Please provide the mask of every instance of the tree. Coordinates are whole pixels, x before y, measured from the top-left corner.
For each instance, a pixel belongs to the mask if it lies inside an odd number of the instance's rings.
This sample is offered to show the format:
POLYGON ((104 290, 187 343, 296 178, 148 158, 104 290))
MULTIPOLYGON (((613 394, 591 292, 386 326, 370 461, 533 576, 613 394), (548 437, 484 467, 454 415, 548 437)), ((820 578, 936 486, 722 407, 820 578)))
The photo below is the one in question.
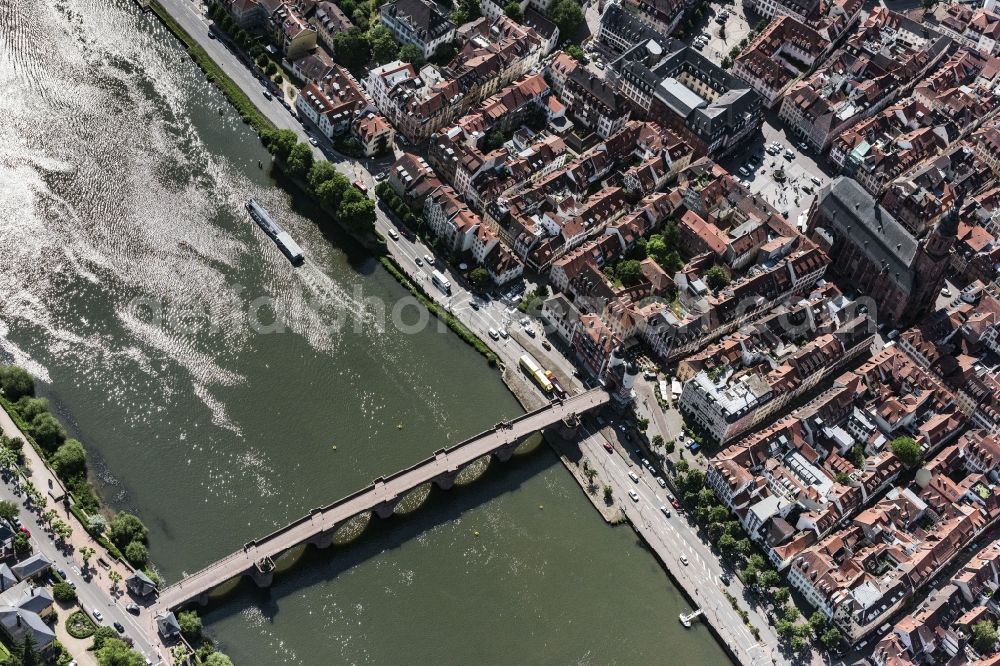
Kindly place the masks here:
POLYGON ((623 285, 628 286, 633 286, 642 281, 643 277, 640 261, 635 260, 627 260, 620 263, 617 268, 616 275, 623 285))
POLYGON ((731 281, 730 275, 723 266, 713 266, 706 271, 705 276, 706 283, 711 289, 716 290, 729 285, 731 281))
POLYGON ((758 585, 759 581, 759 573, 757 569, 751 566, 745 567, 742 572, 742 579, 747 586, 753 587, 758 585))
POLYGON ((336 34, 333 39, 336 58, 339 63, 350 69, 356 69, 368 62, 370 54, 370 46, 365 34, 359 27, 354 27, 350 29, 336 34))
POLYGON ((606 484, 603 488, 603 494, 605 502, 609 504, 612 502, 613 496, 613 491, 612 486, 606 484))
POLYGON ((575 37, 584 20, 584 14, 579 4, 574 0, 559 0, 549 9, 549 18, 556 24, 559 29, 559 34, 565 39, 571 39, 575 37))
POLYGON ((314 156, 311 147, 305 143, 299 142, 294 145, 290 152, 286 163, 287 171, 290 176, 299 178, 307 176, 313 166, 314 156))
POLYGON ((524 19, 523 11, 519 3, 514 0, 512 0, 504 6, 504 12, 507 17, 519 23, 522 23, 524 19))
POLYGON ((736 551, 736 540, 731 534, 723 534, 717 541, 720 551, 725 555, 733 555, 736 551))
POLYGON ((400 48, 398 56, 399 60, 411 63, 415 69, 420 69, 425 62, 422 50, 417 46, 410 44, 406 44, 400 48))
POLYGON ((19 514, 19 510, 17 505, 15 502, 7 500, 2 500, 0 503, 0 518, 9 522, 13 522, 19 514))
POLYGON ((88 546, 84 546, 80 548, 80 553, 84 563, 84 568, 87 568, 90 558, 95 554, 95 550, 88 546))
POLYGON ((775 603, 779 605, 783 605, 789 601, 790 597, 790 590, 786 587, 780 587, 775 591, 774 595, 774 599, 775 603))
POLYGON ((372 58, 378 65, 396 59, 399 53, 399 48, 388 28, 380 22, 375 25, 368 31, 368 40, 371 50, 372 58))
POLYGON ((85 476, 87 471, 86 454, 83 445, 75 439, 67 439, 56 451, 51 458, 50 462, 57 475, 65 481, 81 476, 85 476))
POLYGON ((689 463, 685 460, 681 460, 676 463, 675 468, 678 474, 684 475, 688 471, 689 467, 689 463))
POLYGON ((126 547, 124 553, 127 560, 134 566, 141 568, 147 564, 148 560, 148 552, 145 545, 138 541, 131 541, 126 547))
POLYGON ((233 666, 233 663, 229 657, 223 653, 219 652, 213 652, 204 659, 202 661, 202 666, 233 666))
POLYGON ((298 142, 294 131, 290 130, 279 130, 275 131, 269 131, 263 134, 262 139, 265 146, 271 154, 281 161, 287 160, 292 150, 298 142))
POLYGON ((316 189, 317 196, 322 204, 329 209, 336 211, 338 208, 346 192, 351 189, 351 185, 346 176, 338 172, 329 179, 321 183, 316 189))
POLYGON ((790 644, 792 651, 798 653, 804 651, 808 647, 808 643, 803 637, 799 636, 794 636, 791 641, 790 644))
POLYGON ((772 569, 766 569, 768 570, 761 571, 759 577, 759 585, 765 589, 769 589, 777 584, 780 580, 778 573, 772 569))
POLYGON ((112 520, 110 526, 110 535, 111 541, 120 548, 127 546, 130 542, 135 541, 146 542, 148 535, 148 530, 139 518, 127 512, 123 512, 116 515, 112 520))
POLYGON ((145 659, 141 653, 128 647, 126 643, 116 638, 109 638, 104 641, 102 646, 96 653, 97 659, 99 666, 145 666, 145 659))
POLYGON ((902 461, 906 465, 911 468, 918 466, 922 460, 923 454, 921 446, 911 437, 904 436, 895 439, 891 442, 890 447, 892 453, 902 461))
POLYGON ((824 647, 828 649, 833 649, 840 643, 841 637, 841 632, 835 627, 831 627, 820 636, 820 640, 824 647))
POLYGON ((10 365, 0 365, 0 390, 9 401, 15 402, 26 396, 33 396, 35 392, 34 380, 30 373, 18 366, 10 365))
POLYGON ((727 70, 732 66, 732 58, 727 55, 722 60, 721 65, 722 69, 727 70))
POLYGON ((572 44, 565 49, 565 51, 569 56, 578 61, 582 61, 584 59, 585 55, 584 51, 578 45, 572 44))
POLYGON ((818 636, 825 630, 827 623, 827 617, 822 612, 817 610, 812 613, 808 620, 808 623, 811 630, 818 636))
POLYGON ((476 267, 469 272, 468 277, 471 284, 477 289, 485 289, 490 283, 490 276, 487 270, 482 267, 476 267))
POLYGON ((50 412, 48 400, 44 398, 37 398, 30 396, 22 396, 14 405, 15 409, 25 422, 30 424, 37 415, 50 412))
POLYGON ((19 456, 17 452, 5 445, 1 445, 0 448, 0 469, 9 470, 16 466, 19 456))
POLYGON ((13 541, 13 549, 18 556, 24 556, 30 553, 32 549, 27 535, 23 531, 18 531, 15 535, 13 541))
POLYGON ((794 605, 789 603, 790 604, 785 605, 782 611, 782 618, 790 622, 795 622, 799 618, 800 614, 798 609, 794 605))
POLYGON ((717 543, 724 534, 725 529, 724 524, 717 522, 710 522, 708 526, 708 531, 711 541, 717 543))
POLYGON ((452 14, 451 18, 454 23, 459 26, 474 20, 482 16, 480 0, 459 0, 458 7, 452 14))
POLYGON ((77 596, 76 592, 70 584, 64 581, 60 581, 52 586, 52 593, 55 600, 65 604, 76 602, 77 596))
POLYGON ((45 662, 38 653, 36 640, 32 631, 27 631, 23 640, 16 652, 17 663, 21 666, 39 666, 45 662))
POLYGON ((321 184, 335 177, 339 173, 333 163, 326 160, 313 161, 306 178, 309 187, 315 192, 321 184))
POLYGON ((374 227, 375 217, 375 202, 356 189, 352 187, 345 194, 337 210, 336 216, 341 223, 356 233, 363 233, 370 232, 374 227))
POLYGON ((665 451, 668 455, 674 453, 675 449, 675 443, 672 439, 664 444, 665 451))
POLYGON ((35 417, 31 424, 31 428, 32 434, 36 441, 41 447, 50 452, 54 451, 66 440, 67 434, 63 427, 56 418, 49 413, 43 413, 35 417))
POLYGON ((843 472, 837 472, 835 475, 835 480, 839 483, 843 485, 848 485, 850 482, 850 476, 843 472))
POLYGON ((992 653, 998 638, 996 627, 992 621, 984 620, 973 625, 972 630, 972 643, 977 652, 983 655, 988 655, 992 653))
POLYGON ((787 639, 795 635, 795 630, 794 623, 784 620, 779 620, 776 626, 777 633, 783 638, 787 639))
POLYGON ((197 640, 201 635, 203 626, 201 619, 196 611, 183 611, 176 616, 183 636, 189 640, 189 642, 197 640))
POLYGON ((108 576, 112 583, 112 588, 115 589, 117 588, 118 584, 122 579, 122 575, 115 570, 109 572, 108 576))

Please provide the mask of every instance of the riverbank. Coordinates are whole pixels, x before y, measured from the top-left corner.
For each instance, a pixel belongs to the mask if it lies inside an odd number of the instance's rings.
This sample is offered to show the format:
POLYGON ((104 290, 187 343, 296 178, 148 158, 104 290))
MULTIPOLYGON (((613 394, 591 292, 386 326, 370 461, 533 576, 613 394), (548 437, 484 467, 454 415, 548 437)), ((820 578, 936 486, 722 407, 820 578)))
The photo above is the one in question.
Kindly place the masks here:
POLYGON ((184 28, 180 26, 157 0, 150 0, 149 7, 157 16, 169 31, 184 44, 190 57, 208 77, 209 81, 215 85, 235 108, 243 121, 250 125, 260 134, 266 131, 275 131, 276 127, 257 107, 246 93, 222 69, 184 28))

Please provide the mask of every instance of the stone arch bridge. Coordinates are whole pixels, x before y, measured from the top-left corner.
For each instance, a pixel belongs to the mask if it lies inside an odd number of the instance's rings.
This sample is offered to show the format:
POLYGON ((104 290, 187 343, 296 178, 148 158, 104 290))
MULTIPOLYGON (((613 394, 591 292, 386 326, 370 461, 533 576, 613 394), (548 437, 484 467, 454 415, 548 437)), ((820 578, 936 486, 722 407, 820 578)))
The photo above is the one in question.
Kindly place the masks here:
POLYGON ((305 543, 324 549, 336 541, 339 532, 364 529, 372 513, 382 518, 389 518, 410 494, 432 484, 442 489, 450 489, 465 469, 486 456, 506 462, 522 442, 532 434, 561 421, 568 422, 580 414, 607 404, 610 398, 605 390, 598 388, 568 398, 555 400, 545 407, 498 424, 491 429, 453 446, 436 451, 434 455, 408 468, 386 477, 380 477, 368 486, 325 507, 313 509, 309 514, 261 538, 247 543, 240 549, 210 564, 201 570, 162 590, 150 610, 153 614, 176 609, 191 603, 207 603, 210 591, 234 579, 248 574, 262 588, 272 583, 276 559, 283 553, 305 543))

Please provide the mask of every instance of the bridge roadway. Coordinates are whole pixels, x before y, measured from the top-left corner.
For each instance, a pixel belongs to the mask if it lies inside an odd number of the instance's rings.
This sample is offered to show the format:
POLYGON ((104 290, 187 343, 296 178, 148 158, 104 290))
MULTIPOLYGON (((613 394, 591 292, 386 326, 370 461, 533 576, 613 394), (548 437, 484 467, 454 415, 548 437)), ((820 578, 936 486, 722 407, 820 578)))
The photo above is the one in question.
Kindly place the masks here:
POLYGON ((268 567, 260 568, 259 563, 277 558, 282 553, 303 543, 313 543, 321 548, 330 545, 334 531, 356 516, 370 512, 383 517, 391 516, 397 503, 410 491, 430 482, 447 490, 463 467, 484 456, 494 454, 502 461, 508 459, 523 439, 574 414, 578 415, 606 404, 611 397, 605 390, 598 388, 561 400, 555 400, 545 407, 500 424, 489 430, 454 446, 437 451, 433 456, 388 477, 381 477, 368 486, 323 508, 315 509, 309 514, 262 538, 245 544, 243 548, 220 559, 162 591, 150 609, 152 615, 194 602, 205 602, 211 590, 235 577, 249 574, 261 587, 270 585, 272 572, 268 567))

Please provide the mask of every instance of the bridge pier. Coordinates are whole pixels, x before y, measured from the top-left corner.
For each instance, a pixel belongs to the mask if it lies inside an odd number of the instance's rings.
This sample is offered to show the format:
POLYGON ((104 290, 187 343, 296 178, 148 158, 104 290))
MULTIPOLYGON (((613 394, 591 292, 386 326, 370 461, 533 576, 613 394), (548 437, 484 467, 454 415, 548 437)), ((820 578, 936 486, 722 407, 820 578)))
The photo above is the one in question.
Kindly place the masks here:
POLYGON ((307 541, 318 549, 322 550, 328 548, 332 545, 334 531, 329 531, 327 532, 321 532, 316 534, 307 541))
POLYGON ((202 592, 197 596, 196 601, 199 606, 203 607, 207 606, 210 600, 210 596, 208 592, 202 592))
POLYGON ((453 486, 458 475, 458 469, 457 471, 444 473, 434 478, 432 482, 441 490, 450 490, 453 486))
POLYGON ((497 460, 501 462, 505 462, 509 461, 513 454, 520 444, 520 440, 516 440, 495 450, 494 454, 497 460))
POLYGON ((555 427, 556 433, 562 438, 567 441, 571 441, 576 439, 581 424, 581 420, 577 414, 573 413, 562 419, 555 427))
POLYGON ((269 557, 265 557, 255 562, 254 567, 250 569, 249 574, 256 585, 260 588, 268 588, 272 584, 275 566, 273 560, 269 557))
POLYGON ((382 519, 387 519, 393 516, 394 514, 400 498, 394 498, 390 500, 387 500, 375 506, 373 510, 378 517, 382 519))

